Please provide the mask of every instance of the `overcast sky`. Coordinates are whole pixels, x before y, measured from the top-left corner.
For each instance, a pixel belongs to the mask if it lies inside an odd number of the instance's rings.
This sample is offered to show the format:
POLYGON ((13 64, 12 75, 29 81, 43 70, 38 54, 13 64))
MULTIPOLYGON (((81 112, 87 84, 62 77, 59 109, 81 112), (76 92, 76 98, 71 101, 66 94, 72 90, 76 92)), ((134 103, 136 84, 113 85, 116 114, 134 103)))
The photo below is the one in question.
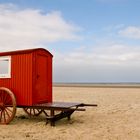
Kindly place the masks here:
POLYGON ((53 55, 53 81, 56 82, 124 82, 140 82, 140 0, 0 0, 0 51, 9 51, 13 50, 43 47, 50 51, 53 55))

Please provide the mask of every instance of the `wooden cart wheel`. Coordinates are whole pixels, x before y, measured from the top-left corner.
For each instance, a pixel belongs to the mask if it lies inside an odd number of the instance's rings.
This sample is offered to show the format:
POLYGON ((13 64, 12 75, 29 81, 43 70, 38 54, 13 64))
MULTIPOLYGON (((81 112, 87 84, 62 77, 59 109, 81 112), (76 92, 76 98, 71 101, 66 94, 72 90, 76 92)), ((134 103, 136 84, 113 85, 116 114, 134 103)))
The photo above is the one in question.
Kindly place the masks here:
POLYGON ((16 112, 16 100, 14 95, 12 91, 7 88, 3 87, 0 87, 0 124, 8 124, 12 121, 15 116, 16 112))
POLYGON ((31 117, 34 116, 38 116, 44 111, 41 109, 31 108, 25 107, 27 108, 23 108, 23 109, 25 112, 26 113, 31 117))

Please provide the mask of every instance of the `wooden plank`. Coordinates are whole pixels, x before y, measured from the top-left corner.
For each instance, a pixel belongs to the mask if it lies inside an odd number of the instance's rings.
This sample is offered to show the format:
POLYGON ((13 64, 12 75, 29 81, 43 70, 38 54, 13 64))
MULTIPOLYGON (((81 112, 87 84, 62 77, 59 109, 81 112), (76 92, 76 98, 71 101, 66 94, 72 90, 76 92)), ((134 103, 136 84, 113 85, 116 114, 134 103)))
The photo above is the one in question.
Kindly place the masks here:
POLYGON ((53 108, 67 108, 76 107, 82 105, 82 103, 66 102, 54 102, 50 103, 38 104, 37 104, 32 107, 40 107, 53 108))

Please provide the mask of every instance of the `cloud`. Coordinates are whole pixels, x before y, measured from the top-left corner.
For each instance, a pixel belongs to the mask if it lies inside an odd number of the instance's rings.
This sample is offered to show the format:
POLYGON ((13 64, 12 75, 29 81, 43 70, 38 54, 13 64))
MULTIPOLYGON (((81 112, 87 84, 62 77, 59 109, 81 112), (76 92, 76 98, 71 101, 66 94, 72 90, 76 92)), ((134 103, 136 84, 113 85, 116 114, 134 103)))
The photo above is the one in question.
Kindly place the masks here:
POLYGON ((110 25, 108 26, 103 28, 103 31, 110 32, 114 32, 115 30, 115 32, 123 28, 124 28, 125 25, 123 24, 117 24, 115 25, 110 25))
POLYGON ((54 77, 55 77, 54 81, 63 82, 71 81, 72 82, 82 82, 80 81, 89 82, 127 82, 133 82, 140 81, 137 75, 138 75, 140 68, 140 50, 139 46, 128 46, 123 44, 119 44, 115 43, 117 44, 109 44, 111 45, 105 44, 104 45, 92 46, 87 52, 87 47, 81 47, 84 49, 78 50, 74 49, 73 51, 65 53, 61 54, 63 53, 54 52, 54 69, 57 69, 57 71, 54 71, 54 77))
POLYGON ((60 58, 63 62, 64 63, 70 65, 75 65, 80 64, 85 66, 86 65, 118 65, 122 64, 123 65, 127 63, 127 64, 134 63, 140 63, 140 48, 135 46, 136 47, 131 46, 127 46, 122 44, 113 44, 109 46, 98 46, 90 47, 92 48, 88 51, 85 50, 87 49, 86 46, 83 50, 79 51, 79 50, 77 51, 73 50, 72 52, 65 53, 61 55, 60 54, 56 54, 58 58, 60 58))
POLYGON ((129 38, 136 39, 140 39, 140 27, 132 26, 128 26, 130 27, 127 27, 119 31, 119 34, 122 36, 129 38))
POLYGON ((77 33, 80 31, 80 28, 75 25, 71 23, 70 23, 64 19, 60 11, 53 11, 48 13, 44 13, 41 11, 37 9, 20 9, 16 6, 12 4, 1 4, 0 7, 0 49, 3 50, 11 50, 36 47, 43 45, 43 43, 55 42, 58 41, 71 40, 71 41, 79 39, 79 37, 77 33))

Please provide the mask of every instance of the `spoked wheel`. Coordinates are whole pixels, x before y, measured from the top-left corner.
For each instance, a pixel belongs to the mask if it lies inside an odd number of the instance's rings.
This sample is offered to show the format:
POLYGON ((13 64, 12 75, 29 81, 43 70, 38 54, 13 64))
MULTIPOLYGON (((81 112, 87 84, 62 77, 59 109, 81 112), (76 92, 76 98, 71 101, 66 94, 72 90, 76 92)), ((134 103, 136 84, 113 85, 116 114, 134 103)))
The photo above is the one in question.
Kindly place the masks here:
POLYGON ((25 107, 27 108, 23 108, 23 109, 25 112, 26 113, 31 117, 34 116, 38 116, 44 111, 41 109, 31 108, 25 107))
POLYGON ((7 88, 3 87, 0 87, 0 124, 8 124, 12 121, 15 116, 16 112, 16 100, 14 95, 12 91, 7 88))

